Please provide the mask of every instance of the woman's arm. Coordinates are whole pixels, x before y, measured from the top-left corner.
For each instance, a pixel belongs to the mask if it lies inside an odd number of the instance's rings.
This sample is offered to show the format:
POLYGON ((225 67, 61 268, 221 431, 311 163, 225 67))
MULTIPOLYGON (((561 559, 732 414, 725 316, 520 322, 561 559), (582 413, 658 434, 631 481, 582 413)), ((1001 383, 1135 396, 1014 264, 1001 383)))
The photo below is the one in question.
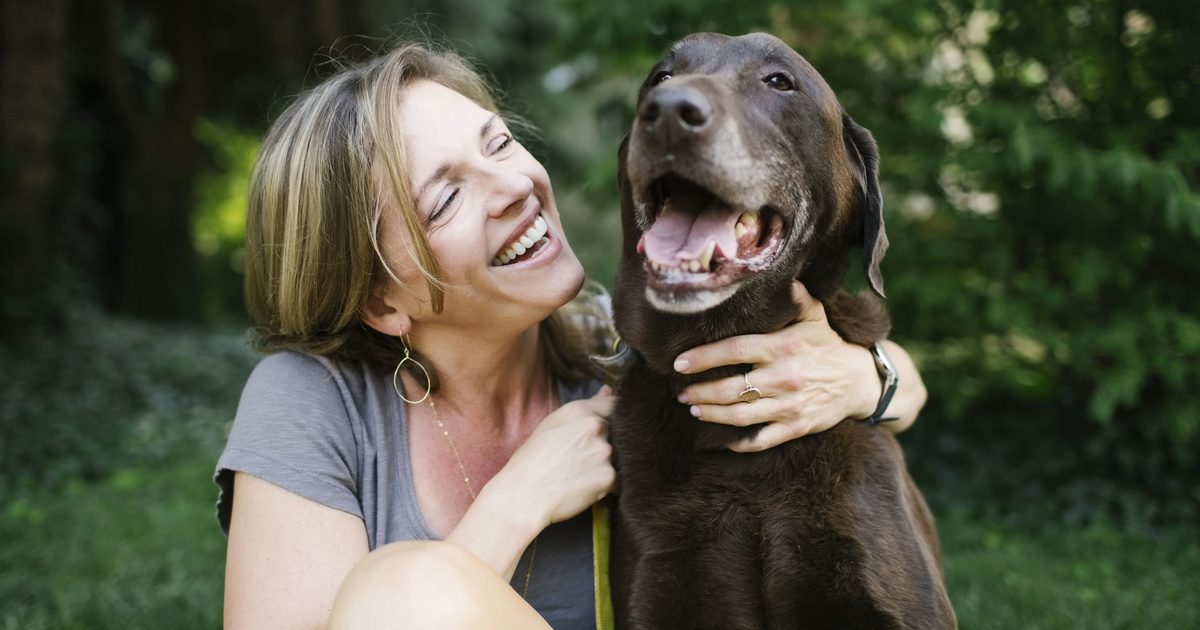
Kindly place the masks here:
POLYGON ((325 628, 337 590, 350 569, 368 553, 367 535, 362 520, 355 516, 317 503, 250 475, 241 472, 235 474, 232 512, 227 551, 224 614, 225 628, 325 628))
POLYGON ((521 554, 538 533, 549 525, 575 516, 610 492, 615 482, 615 473, 611 461, 611 447, 607 439, 607 416, 611 413, 613 401, 610 389, 605 387, 594 397, 565 404, 546 418, 496 475, 486 484, 476 500, 447 539, 471 551, 506 579, 510 579, 521 554))
MULTIPOLYGON (((797 282, 793 294, 800 312, 795 323, 775 333, 733 337, 687 351, 678 357, 675 369, 689 374, 718 366, 745 363, 755 366, 746 378, 763 396, 752 404, 738 401, 747 380, 737 377, 691 385, 682 392, 680 398, 700 420, 738 426, 769 423, 752 439, 730 446, 739 452, 761 451, 797 437, 826 430, 844 419, 869 417, 879 402, 882 386, 873 358, 866 348, 845 342, 829 325, 822 305, 797 282)), ((900 418, 880 425, 893 432, 903 431, 914 422, 926 399, 926 389, 908 353, 898 345, 884 341, 884 345, 899 374, 898 389, 883 416, 900 418)))

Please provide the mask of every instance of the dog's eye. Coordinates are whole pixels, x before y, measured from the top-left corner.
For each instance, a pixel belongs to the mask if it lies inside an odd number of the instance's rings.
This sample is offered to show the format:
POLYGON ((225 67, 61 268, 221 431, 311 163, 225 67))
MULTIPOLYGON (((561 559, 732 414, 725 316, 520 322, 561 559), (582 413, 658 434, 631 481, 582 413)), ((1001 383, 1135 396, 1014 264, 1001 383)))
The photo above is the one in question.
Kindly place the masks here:
POLYGON ((791 79, 786 75, 782 73, 775 73, 766 77, 763 81, 768 87, 778 91, 785 92, 794 91, 795 87, 791 79))
POLYGON ((673 74, 668 71, 661 71, 655 74, 650 83, 650 87, 656 86, 672 78, 673 74))

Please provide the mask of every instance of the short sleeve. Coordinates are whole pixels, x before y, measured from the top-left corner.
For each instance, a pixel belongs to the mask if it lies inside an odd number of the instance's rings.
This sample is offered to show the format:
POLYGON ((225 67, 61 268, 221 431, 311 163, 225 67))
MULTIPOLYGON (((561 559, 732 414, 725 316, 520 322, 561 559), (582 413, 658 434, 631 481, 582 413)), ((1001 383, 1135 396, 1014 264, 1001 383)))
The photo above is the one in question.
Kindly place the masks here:
POLYGON ((358 453, 352 419, 343 385, 324 363, 315 358, 293 352, 280 352, 266 356, 254 369, 243 391, 227 444, 218 462, 214 479, 220 489, 217 506, 218 520, 223 531, 228 535, 232 506, 234 472, 243 472, 262 479, 308 499, 362 518, 363 512, 357 489, 358 453))

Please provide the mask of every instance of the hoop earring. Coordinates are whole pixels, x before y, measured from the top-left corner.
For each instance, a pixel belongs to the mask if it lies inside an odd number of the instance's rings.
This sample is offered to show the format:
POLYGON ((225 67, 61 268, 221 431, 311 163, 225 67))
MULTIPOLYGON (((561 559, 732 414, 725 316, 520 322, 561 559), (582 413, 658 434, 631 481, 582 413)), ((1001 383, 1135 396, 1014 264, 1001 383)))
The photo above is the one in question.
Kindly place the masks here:
POLYGON ((423 402, 430 396, 431 390, 431 378, 426 368, 417 360, 411 357, 409 348, 406 337, 402 337, 402 344, 404 347, 404 356, 395 368, 393 376, 393 385, 396 392, 403 401, 411 405, 419 404, 423 402), (401 369, 405 363, 410 361, 416 365, 424 375, 427 383, 425 394, 420 399, 412 400, 404 396, 399 384, 399 374, 401 369))

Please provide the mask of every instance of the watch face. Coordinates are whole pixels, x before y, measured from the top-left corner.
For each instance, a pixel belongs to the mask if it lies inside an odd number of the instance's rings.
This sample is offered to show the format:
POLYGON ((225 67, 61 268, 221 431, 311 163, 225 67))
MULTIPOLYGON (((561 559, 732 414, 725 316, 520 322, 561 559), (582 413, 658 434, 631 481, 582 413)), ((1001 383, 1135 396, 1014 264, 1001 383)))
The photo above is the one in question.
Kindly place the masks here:
POLYGON ((894 381, 898 378, 897 371, 883 347, 881 343, 877 342, 869 348, 875 363, 878 371, 881 377, 885 377, 888 382, 894 381))

